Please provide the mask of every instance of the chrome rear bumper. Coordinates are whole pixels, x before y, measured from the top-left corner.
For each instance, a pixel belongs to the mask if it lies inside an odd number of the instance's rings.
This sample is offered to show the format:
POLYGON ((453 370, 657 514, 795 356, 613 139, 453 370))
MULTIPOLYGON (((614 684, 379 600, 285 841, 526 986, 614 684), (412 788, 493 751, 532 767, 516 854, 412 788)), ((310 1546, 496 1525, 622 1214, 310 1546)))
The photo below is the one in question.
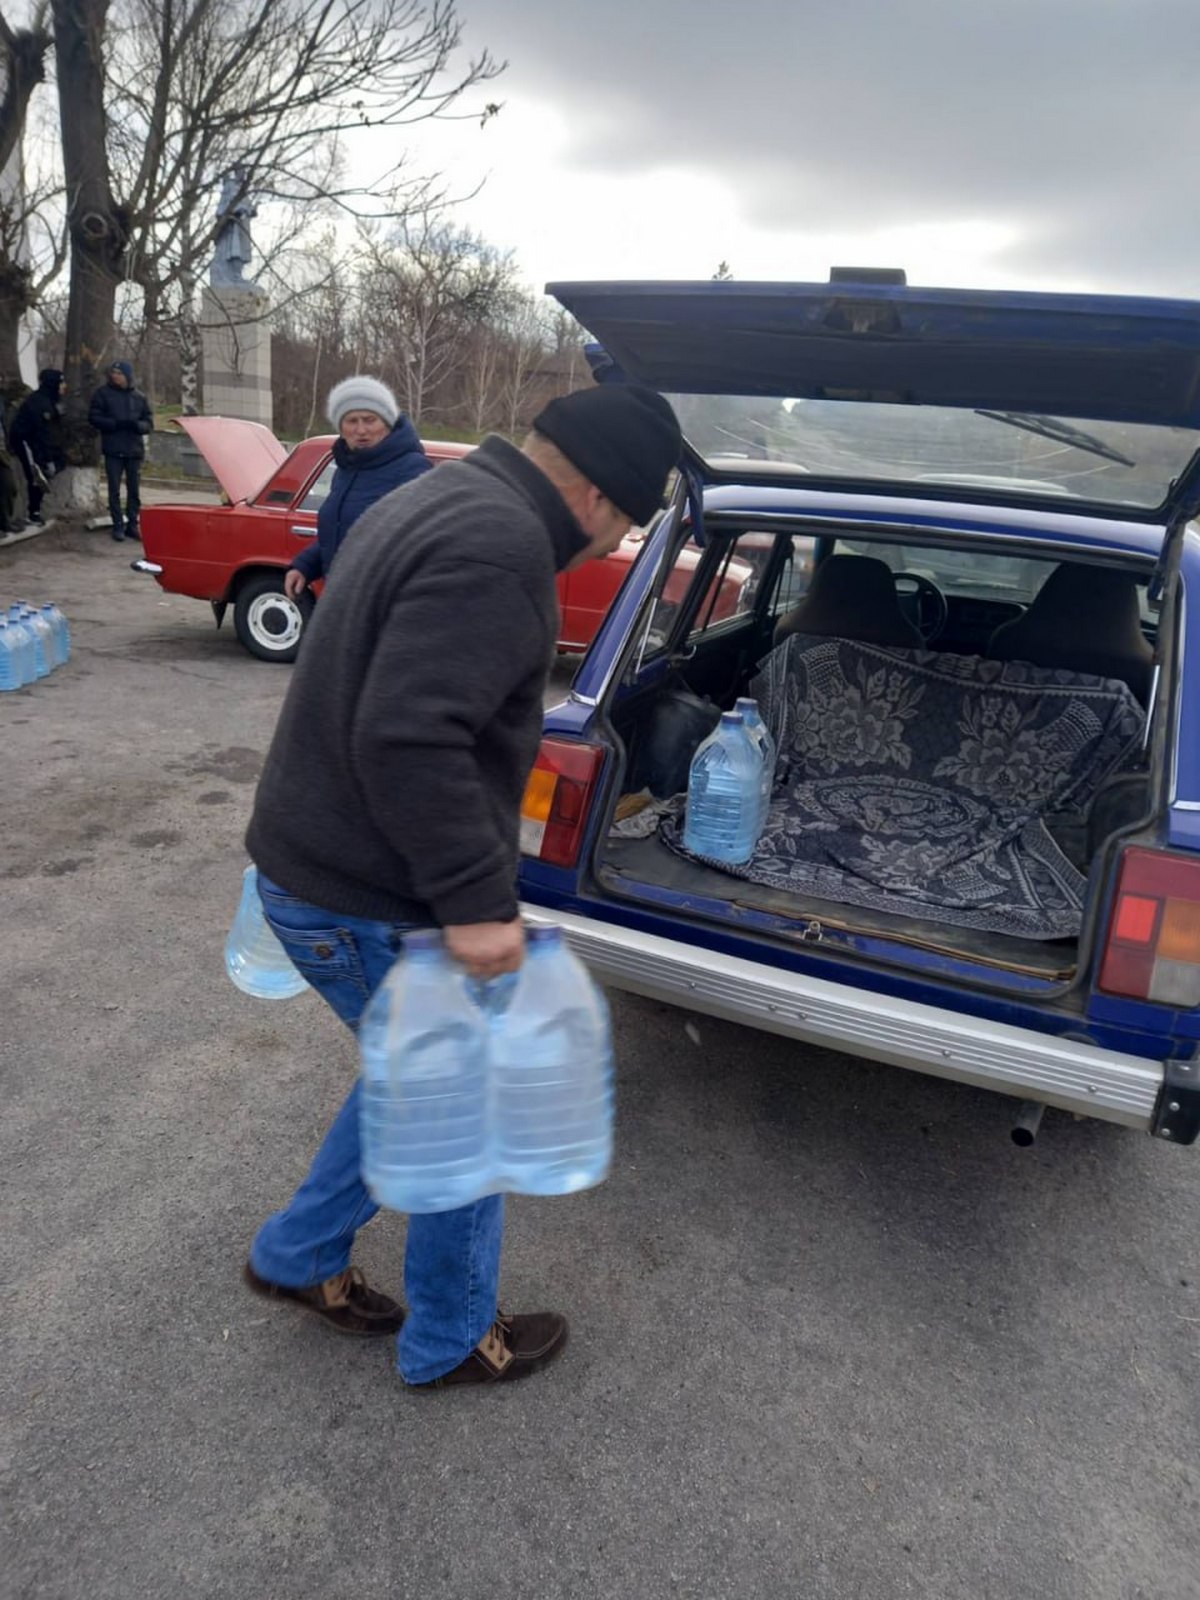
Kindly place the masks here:
POLYGON ((616 925, 527 904, 522 913, 532 922, 556 922, 599 980, 612 987, 802 1041, 1150 1131, 1164 1076, 1163 1066, 1138 1057, 773 968, 616 925))

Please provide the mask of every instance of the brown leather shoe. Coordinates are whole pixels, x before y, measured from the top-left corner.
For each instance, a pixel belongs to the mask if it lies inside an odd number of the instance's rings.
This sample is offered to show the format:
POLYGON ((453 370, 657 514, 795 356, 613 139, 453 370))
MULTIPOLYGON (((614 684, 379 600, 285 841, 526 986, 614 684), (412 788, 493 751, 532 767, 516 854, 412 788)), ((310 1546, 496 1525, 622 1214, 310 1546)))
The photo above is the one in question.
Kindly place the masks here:
POLYGON ((429 1389, 467 1384, 482 1384, 511 1381, 526 1376, 549 1362, 565 1348, 568 1336, 568 1324, 565 1316, 552 1312, 508 1316, 500 1315, 476 1348, 459 1366, 431 1383, 413 1386, 429 1389))
POLYGON ((315 1286, 297 1289, 274 1284, 261 1278, 248 1262, 243 1269, 243 1280, 254 1292, 268 1299, 291 1301, 312 1312, 340 1333, 362 1337, 394 1335, 404 1323, 405 1311, 396 1301, 369 1286, 359 1268, 353 1266, 315 1286))

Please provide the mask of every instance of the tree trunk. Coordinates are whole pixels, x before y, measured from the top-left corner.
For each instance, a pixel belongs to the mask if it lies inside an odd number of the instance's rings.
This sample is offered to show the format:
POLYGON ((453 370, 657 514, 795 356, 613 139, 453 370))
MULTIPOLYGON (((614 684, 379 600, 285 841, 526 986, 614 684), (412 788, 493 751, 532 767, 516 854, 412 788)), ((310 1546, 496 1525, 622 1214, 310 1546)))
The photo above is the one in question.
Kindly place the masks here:
POLYGON ((194 310, 194 291, 189 292, 185 290, 185 297, 180 310, 178 329, 178 340, 180 356, 181 396, 182 415, 191 416, 199 414, 200 396, 200 338, 194 310))
POLYGON ((4 79, 3 92, 0 96, 0 171, 6 168, 19 146, 24 130, 29 100, 35 88, 45 80, 44 59, 50 44, 49 32, 44 26, 44 16, 31 28, 12 30, 4 18, 0 15, 0 49, 4 62, 4 79))
POLYGON ((68 447, 73 458, 83 463, 98 459, 97 437, 85 426, 88 401, 111 355, 114 330, 116 290, 124 275, 127 228, 111 193, 107 154, 102 52, 109 0, 53 0, 63 164, 67 194, 71 259, 64 362, 67 384, 68 447))
POLYGON ((15 260, 0 260, 0 393, 6 401, 24 388, 20 371, 19 356, 22 319, 29 308, 30 276, 28 270, 15 260))

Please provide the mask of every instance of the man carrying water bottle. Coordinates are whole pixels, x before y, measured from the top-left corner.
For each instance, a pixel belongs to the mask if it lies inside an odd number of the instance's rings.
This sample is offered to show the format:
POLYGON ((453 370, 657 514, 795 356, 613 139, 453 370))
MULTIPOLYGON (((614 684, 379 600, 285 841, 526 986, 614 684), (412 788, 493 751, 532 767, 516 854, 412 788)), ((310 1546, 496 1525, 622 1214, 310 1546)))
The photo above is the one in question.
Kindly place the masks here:
MULTIPOLYGON (((651 519, 681 448, 678 422, 662 396, 635 385, 608 384, 550 402, 520 450, 493 436, 473 453, 389 494, 363 515, 342 552, 307 634, 260 782, 247 839, 267 919, 297 967, 352 1029, 413 928, 440 926, 450 955, 473 977, 487 980, 518 970, 525 956, 516 895, 520 803, 540 742, 543 689, 558 630, 556 573, 613 552, 631 525, 651 519)), ((345 1334, 398 1334, 398 1369, 408 1385, 429 1387, 510 1381, 546 1364, 566 1344, 567 1320, 554 1311, 504 1317, 496 1309, 504 1198, 492 1195, 457 1210, 410 1216, 405 1265, 408 1310, 368 1284, 349 1260, 355 1233, 378 1210, 360 1176, 358 1087, 356 1083, 291 1201, 259 1229, 243 1276, 256 1293, 301 1306, 345 1334)))

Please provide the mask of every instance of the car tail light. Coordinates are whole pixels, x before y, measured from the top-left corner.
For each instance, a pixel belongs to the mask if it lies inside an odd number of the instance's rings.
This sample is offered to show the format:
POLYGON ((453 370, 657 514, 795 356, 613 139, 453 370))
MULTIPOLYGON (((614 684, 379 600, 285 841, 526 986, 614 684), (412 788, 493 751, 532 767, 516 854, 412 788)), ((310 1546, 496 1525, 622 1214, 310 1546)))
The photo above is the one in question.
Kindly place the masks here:
POLYGON ((1167 852, 1130 847, 1122 857, 1118 888, 1099 980, 1100 990, 1177 1007, 1200 1007, 1200 860, 1167 852))
POLYGON ((527 785, 521 812, 520 842, 522 853, 556 866, 571 867, 577 864, 596 783, 603 761, 603 748, 594 745, 550 737, 544 739, 527 785))

